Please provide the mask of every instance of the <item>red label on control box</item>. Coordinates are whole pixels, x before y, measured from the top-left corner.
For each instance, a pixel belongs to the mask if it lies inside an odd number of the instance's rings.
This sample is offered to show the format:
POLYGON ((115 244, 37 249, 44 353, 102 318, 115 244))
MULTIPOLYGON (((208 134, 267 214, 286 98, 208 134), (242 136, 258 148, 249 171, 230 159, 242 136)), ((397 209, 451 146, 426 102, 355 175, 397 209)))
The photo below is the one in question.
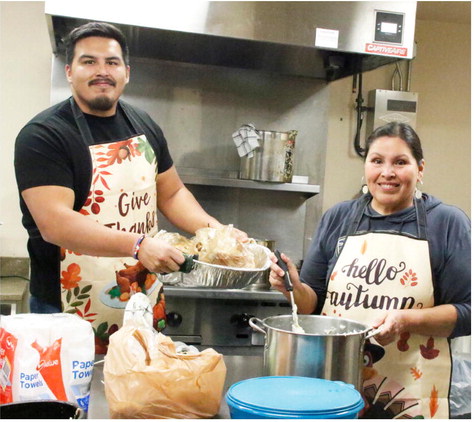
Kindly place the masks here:
POLYGON ((365 52, 375 54, 379 54, 395 56, 406 57, 408 53, 408 49, 403 47, 399 47, 380 44, 366 43, 365 48, 365 52))

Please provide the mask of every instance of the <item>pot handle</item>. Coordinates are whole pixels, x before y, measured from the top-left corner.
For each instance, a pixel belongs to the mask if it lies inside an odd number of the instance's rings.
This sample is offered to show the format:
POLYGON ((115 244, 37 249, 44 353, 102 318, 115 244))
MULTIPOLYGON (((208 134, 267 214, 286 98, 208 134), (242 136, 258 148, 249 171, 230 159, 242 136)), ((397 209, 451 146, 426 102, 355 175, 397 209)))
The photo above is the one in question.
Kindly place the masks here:
POLYGON ((263 323, 259 318, 255 317, 251 317, 248 322, 251 327, 256 331, 263 333, 265 335, 266 335, 266 331, 258 325, 256 324, 259 324, 263 326, 263 323))
POLYGON ((383 325, 382 325, 377 328, 371 328, 366 334, 365 340, 366 338, 366 340, 371 338, 378 334, 382 331, 383 327, 383 325))

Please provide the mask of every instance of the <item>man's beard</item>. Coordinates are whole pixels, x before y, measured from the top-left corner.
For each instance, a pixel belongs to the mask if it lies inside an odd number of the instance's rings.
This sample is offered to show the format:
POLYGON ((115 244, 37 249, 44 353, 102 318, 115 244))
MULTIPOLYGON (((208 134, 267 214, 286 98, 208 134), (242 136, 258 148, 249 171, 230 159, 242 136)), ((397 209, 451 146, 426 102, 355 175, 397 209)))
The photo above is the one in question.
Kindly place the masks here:
POLYGON ((107 111, 111 110, 115 103, 112 99, 106 96, 100 96, 90 100, 86 101, 87 104, 91 110, 102 111, 107 111))

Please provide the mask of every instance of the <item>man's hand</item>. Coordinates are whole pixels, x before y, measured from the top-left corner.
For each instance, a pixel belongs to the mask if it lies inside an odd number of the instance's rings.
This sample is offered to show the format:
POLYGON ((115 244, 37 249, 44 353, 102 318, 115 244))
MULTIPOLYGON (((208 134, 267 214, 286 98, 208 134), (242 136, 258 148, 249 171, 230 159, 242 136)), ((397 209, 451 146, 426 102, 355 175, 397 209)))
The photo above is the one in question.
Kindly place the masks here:
POLYGON ((164 241, 150 237, 146 237, 142 242, 139 250, 138 257, 140 261, 149 271, 157 273, 169 273, 178 271, 181 265, 185 260, 183 253, 181 251, 164 241))

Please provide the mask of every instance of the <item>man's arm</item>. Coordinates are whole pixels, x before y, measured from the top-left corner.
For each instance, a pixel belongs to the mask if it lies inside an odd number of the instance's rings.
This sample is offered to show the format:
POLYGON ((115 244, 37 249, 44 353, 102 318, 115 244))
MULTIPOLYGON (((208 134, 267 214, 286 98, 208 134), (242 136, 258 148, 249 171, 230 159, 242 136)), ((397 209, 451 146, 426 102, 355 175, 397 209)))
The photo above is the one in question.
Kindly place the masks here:
MULTIPOLYGON (((58 186, 41 186, 23 190, 22 195, 29 210, 44 240, 50 243, 84 254, 95 256, 114 257, 133 256, 134 247, 141 234, 120 231, 108 228, 73 210, 74 198, 74 192, 69 188, 58 186)), ((177 271, 184 258, 179 250, 160 240, 148 238, 142 242, 139 257, 144 266, 151 271, 160 272, 177 271)))
POLYGON ((157 176, 157 203, 159 209, 170 222, 177 227, 189 233, 193 234, 199 229, 205 227, 211 227, 218 228, 223 225, 217 220, 206 212, 197 201, 191 192, 185 187, 178 174, 175 167, 174 166, 157 176))

